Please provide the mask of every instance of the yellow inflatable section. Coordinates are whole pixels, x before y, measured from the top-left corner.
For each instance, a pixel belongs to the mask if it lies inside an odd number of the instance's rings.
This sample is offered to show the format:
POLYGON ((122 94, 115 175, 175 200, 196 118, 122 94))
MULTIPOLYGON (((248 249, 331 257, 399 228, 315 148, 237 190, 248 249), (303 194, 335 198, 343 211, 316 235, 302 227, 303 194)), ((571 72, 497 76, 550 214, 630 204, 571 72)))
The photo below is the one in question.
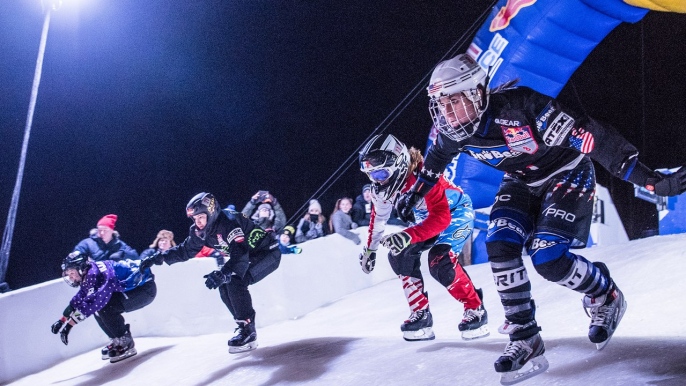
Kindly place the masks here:
POLYGON ((624 2, 630 5, 651 10, 669 12, 686 13, 686 0, 624 0, 624 2))

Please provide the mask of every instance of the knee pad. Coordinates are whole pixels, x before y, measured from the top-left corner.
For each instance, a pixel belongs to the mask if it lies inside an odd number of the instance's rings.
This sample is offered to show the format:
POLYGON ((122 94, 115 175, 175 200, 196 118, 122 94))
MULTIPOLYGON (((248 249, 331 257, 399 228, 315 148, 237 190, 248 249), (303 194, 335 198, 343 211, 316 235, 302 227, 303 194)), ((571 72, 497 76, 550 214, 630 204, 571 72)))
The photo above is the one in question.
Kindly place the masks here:
POLYGON ((429 271, 433 278, 446 287, 453 283, 455 276, 454 261, 452 260, 450 255, 451 251, 451 246, 448 244, 438 244, 431 248, 428 255, 429 261, 429 271))
POLYGON ((394 256, 393 254, 389 252, 388 259, 393 272, 397 275, 418 277, 418 273, 414 269, 418 271, 419 266, 416 264, 416 260, 420 258, 421 254, 421 246, 418 244, 412 244, 399 254, 394 256))
POLYGON ((516 212, 512 211, 501 210, 497 213, 491 215, 491 221, 488 228, 486 243, 498 241, 508 242, 523 245, 528 238, 532 230, 532 225, 526 217, 516 212))
POLYGON ((569 253, 570 241, 569 239, 556 234, 544 232, 540 232, 535 235, 528 252, 532 259, 533 264, 537 272, 546 279, 553 282, 558 282, 567 276, 574 264, 576 256, 569 253))

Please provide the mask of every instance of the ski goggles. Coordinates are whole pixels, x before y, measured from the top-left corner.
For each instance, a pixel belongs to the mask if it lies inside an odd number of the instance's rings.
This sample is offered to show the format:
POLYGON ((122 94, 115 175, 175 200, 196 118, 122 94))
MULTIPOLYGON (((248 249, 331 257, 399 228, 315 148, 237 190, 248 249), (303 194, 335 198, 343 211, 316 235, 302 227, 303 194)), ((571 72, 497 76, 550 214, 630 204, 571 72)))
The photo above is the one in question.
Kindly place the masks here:
POLYGON ((391 172, 387 169, 376 169, 378 170, 373 170, 368 172, 368 174, 373 181, 380 182, 386 181, 391 175, 391 172))

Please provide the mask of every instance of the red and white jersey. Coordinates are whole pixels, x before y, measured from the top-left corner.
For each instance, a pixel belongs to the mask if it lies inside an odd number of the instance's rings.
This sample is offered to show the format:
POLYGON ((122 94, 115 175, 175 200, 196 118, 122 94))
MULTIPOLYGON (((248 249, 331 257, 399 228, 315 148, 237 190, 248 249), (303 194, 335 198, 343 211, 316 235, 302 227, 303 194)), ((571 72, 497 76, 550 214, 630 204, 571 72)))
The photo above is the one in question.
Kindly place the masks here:
MULTIPOLYGON (((463 190, 449 182, 445 177, 441 177, 428 194, 414 207, 414 211, 416 223, 404 231, 412 237, 412 243, 424 241, 439 234, 449 226, 451 219, 451 207, 445 190, 456 190, 460 196, 464 196, 463 190)), ((413 173, 407 179, 403 188, 390 200, 382 200, 377 197, 372 188, 372 209, 367 244, 368 249, 376 250, 384 233, 386 224, 391 215, 395 202, 400 195, 411 189, 417 178, 413 173)), ((450 200, 456 203, 462 200, 450 200)), ((421 171, 421 164, 416 168, 421 171)))

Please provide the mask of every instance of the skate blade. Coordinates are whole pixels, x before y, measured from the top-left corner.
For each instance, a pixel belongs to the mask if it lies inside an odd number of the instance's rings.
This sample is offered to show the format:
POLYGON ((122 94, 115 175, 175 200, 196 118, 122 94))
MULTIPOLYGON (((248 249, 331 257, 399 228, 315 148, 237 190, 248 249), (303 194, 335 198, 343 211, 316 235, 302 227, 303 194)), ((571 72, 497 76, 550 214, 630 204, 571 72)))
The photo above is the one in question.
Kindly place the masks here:
POLYGON ((407 341, 421 341, 432 340, 436 338, 433 332, 431 327, 427 327, 416 331, 403 331, 403 339, 407 341))
POLYGON ((256 349, 258 345, 257 341, 253 341, 246 344, 242 346, 230 346, 229 349, 229 353, 232 354, 236 354, 254 350, 255 349, 256 349))
POLYGON ((503 385, 512 385, 524 381, 546 371, 549 367, 549 363, 543 354, 532 359, 521 368, 517 370, 503 373, 501 374, 500 383, 503 385))
POLYGON ((621 309, 619 316, 618 314, 618 319, 614 329, 605 341, 600 343, 596 343, 596 347, 597 351, 600 351, 604 349, 607 345, 614 334, 615 331, 622 319, 627 307, 627 303, 625 300, 623 303, 622 311, 621 309))
POLYGON ((462 331, 462 339, 465 340, 472 340, 486 337, 490 335, 490 331, 487 325, 484 325, 479 328, 474 330, 470 330, 462 331))
POLYGON ((137 352, 135 348, 133 348, 126 351, 126 352, 121 355, 114 357, 110 357, 110 363, 116 363, 123 360, 133 356, 137 354, 137 352))

